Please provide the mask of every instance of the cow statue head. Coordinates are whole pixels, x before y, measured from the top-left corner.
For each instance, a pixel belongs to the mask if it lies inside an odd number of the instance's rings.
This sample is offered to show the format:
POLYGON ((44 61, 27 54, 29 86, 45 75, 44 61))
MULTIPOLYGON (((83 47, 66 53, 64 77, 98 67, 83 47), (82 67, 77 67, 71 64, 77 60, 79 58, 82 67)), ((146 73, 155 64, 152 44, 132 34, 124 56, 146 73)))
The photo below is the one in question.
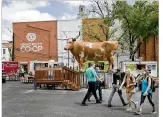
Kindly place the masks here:
POLYGON ((66 46, 65 45, 64 50, 72 50, 74 47, 74 42, 77 40, 73 38, 69 40, 68 41, 68 42, 66 46))
POLYGON ((67 44, 64 48, 64 50, 72 50, 74 47, 74 43, 76 40, 76 38, 77 40, 80 35, 80 31, 79 30, 79 35, 75 38, 73 38, 67 41, 69 42, 67 44))

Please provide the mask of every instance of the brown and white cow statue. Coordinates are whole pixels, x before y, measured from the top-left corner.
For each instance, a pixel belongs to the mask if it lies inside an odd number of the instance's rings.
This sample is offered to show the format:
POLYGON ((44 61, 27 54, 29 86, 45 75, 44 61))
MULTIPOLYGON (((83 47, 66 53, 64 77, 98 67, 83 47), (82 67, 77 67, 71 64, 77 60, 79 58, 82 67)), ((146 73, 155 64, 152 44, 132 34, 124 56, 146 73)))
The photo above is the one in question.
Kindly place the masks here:
POLYGON ((70 50, 71 54, 72 53, 79 64, 80 69, 83 68, 83 63, 87 61, 96 61, 94 62, 101 61, 105 61, 105 60, 109 62, 109 67, 108 71, 109 71, 113 68, 114 62, 114 54, 115 52, 118 48, 118 42, 116 41, 112 41, 96 42, 86 42, 79 40, 80 41, 76 41, 76 39, 70 39, 67 44, 64 49, 66 50, 70 50))

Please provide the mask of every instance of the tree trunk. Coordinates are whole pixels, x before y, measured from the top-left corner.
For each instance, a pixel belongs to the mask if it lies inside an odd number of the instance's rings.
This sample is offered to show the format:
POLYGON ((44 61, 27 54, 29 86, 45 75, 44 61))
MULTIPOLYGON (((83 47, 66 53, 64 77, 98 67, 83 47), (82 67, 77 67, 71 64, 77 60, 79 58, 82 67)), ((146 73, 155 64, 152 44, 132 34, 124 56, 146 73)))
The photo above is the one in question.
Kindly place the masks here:
POLYGON ((135 58, 134 55, 136 55, 132 53, 134 53, 134 43, 133 38, 134 38, 130 33, 130 49, 129 47, 130 54, 130 58, 133 62, 135 58))
POLYGON ((134 49, 133 54, 134 56, 135 54, 138 50, 145 39, 146 40, 150 35, 151 34, 148 35, 145 37, 140 41, 139 42, 137 45, 138 46, 134 49))
POLYGON ((129 39, 130 41, 129 46, 130 58, 130 59, 134 58, 132 57, 133 53, 132 55, 133 51, 133 47, 132 44, 133 46, 132 41, 132 35, 130 33, 129 39))
MULTIPOLYGON (((134 61, 135 60, 134 53, 133 55, 132 53, 132 57, 131 60, 134 61)), ((133 53, 133 50, 132 52, 133 53)))

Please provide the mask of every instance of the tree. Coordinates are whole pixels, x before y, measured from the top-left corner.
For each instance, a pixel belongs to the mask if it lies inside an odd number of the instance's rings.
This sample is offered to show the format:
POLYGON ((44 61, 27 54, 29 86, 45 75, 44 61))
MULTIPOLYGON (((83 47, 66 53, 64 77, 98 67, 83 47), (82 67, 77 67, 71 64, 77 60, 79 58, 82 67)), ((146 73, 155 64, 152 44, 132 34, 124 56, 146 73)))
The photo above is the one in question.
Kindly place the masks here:
POLYGON ((82 23, 83 22, 82 26, 83 38, 84 41, 96 42, 98 41, 100 42, 108 40, 108 29, 107 24, 106 26, 103 22, 105 21, 103 19, 97 18, 93 18, 89 19, 83 19, 82 23))
POLYGON ((90 16, 95 18, 89 19, 84 19, 83 22, 83 40, 96 41, 105 41, 109 40, 113 35, 114 37, 114 33, 116 32, 116 29, 109 28, 114 24, 114 23, 111 16, 111 11, 110 7, 112 3, 113 2, 107 1, 93 1, 88 10, 89 17, 90 16))
POLYGON ((157 36, 158 34, 158 2, 155 1, 155 2, 140 1, 134 2, 136 3, 132 6, 127 4, 127 2, 123 1, 118 1, 113 5, 114 9, 113 13, 115 17, 116 18, 122 21, 122 25, 121 27, 123 31, 122 39, 125 35, 126 37, 126 39, 129 40, 129 45, 130 57, 133 61, 134 60, 134 56, 137 51, 140 47, 143 42, 151 38, 148 38, 152 36, 157 36), (138 42, 136 46, 134 46, 136 41, 137 42, 138 42))

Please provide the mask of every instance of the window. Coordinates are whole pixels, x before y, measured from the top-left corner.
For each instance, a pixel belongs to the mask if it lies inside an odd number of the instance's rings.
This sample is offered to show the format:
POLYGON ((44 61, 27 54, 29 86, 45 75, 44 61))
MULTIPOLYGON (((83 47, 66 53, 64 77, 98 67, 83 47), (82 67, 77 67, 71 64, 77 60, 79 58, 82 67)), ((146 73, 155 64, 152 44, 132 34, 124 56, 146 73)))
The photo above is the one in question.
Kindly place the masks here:
POLYGON ((141 70, 144 69, 145 69, 145 65, 143 64, 137 64, 137 69, 141 70))
POLYGON ((82 6, 80 11, 83 12, 83 8, 82 6))
POLYGON ((4 48, 3 50, 3 54, 6 54, 6 50, 4 48))
MULTIPOLYGON (((104 70, 104 62, 99 62, 95 64, 95 67, 99 67, 100 70, 104 70)), ((88 63, 88 67, 90 67, 90 63, 88 63)))
POLYGON ((45 67, 48 67, 48 63, 45 63, 45 67))
POLYGON ((97 63, 96 63, 95 67, 99 67, 100 70, 104 70, 104 62, 99 62, 97 63))

